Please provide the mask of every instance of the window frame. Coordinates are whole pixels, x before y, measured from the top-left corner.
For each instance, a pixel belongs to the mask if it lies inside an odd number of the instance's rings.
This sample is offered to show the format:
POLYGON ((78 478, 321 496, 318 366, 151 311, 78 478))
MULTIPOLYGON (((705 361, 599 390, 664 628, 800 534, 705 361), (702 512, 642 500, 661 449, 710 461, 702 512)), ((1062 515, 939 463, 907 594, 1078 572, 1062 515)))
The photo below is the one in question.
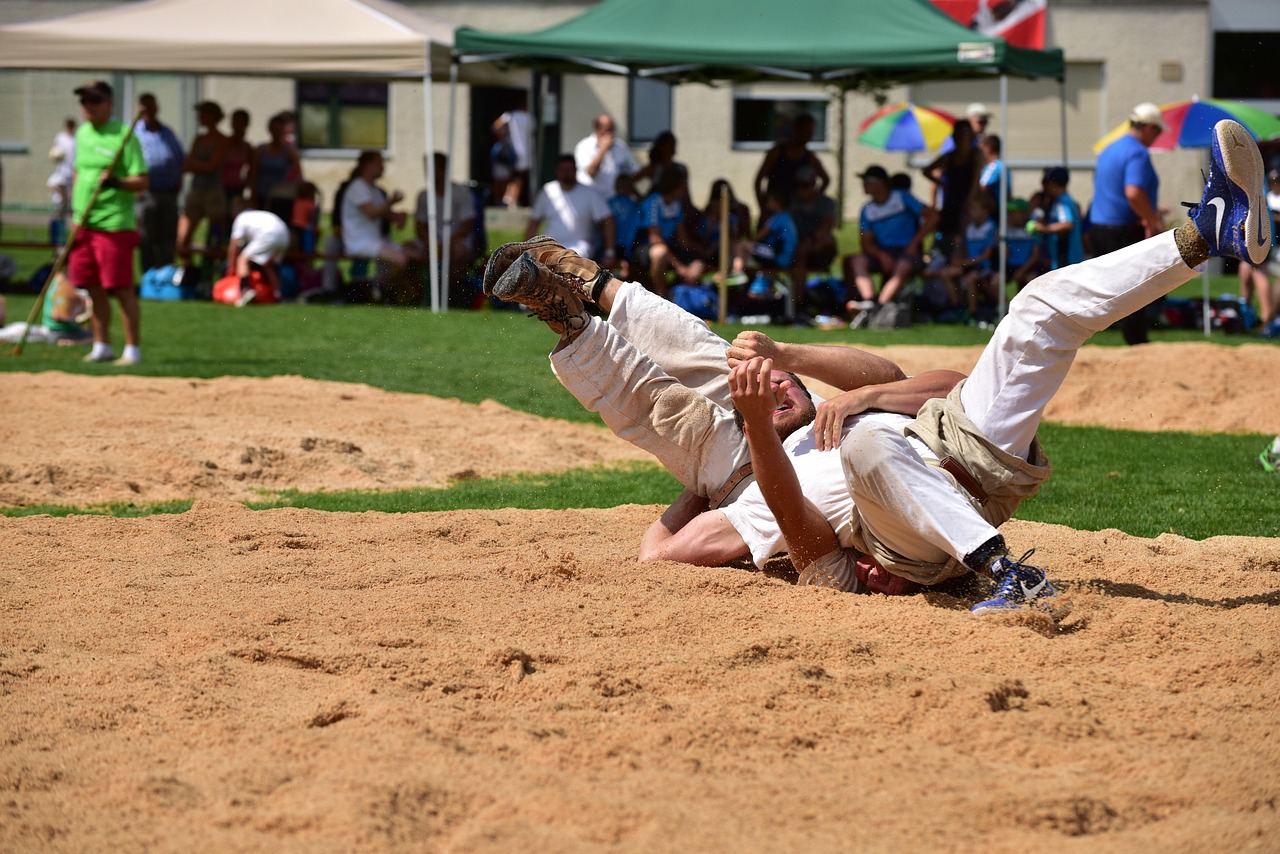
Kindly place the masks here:
MULTIPOLYGON (((730 119, 730 134, 735 135, 737 105, 739 101, 797 102, 816 103, 821 105, 821 115, 815 116, 818 132, 808 146, 812 151, 833 151, 834 146, 830 138, 831 130, 831 97, 821 93, 806 94, 794 93, 749 92, 735 91, 732 96, 730 119)), ((731 149, 735 151, 768 151, 785 138, 785 135, 780 138, 766 141, 754 141, 731 138, 731 149)))
POLYGON ((389 155, 394 125, 391 104, 391 84, 385 81, 356 78, 295 79, 294 95, 295 113, 298 118, 298 143, 299 153, 308 157, 344 157, 366 149, 375 149, 389 155), (383 140, 381 145, 363 145, 345 146, 341 144, 340 133, 341 112, 344 107, 380 106, 363 102, 343 101, 341 95, 342 86, 356 85, 381 87, 384 97, 381 107, 383 111, 383 140), (320 145, 308 145, 303 141, 301 124, 304 105, 315 107, 321 105, 321 101, 303 98, 304 87, 312 87, 322 84, 328 88, 328 97, 324 105, 327 115, 326 141, 320 145))

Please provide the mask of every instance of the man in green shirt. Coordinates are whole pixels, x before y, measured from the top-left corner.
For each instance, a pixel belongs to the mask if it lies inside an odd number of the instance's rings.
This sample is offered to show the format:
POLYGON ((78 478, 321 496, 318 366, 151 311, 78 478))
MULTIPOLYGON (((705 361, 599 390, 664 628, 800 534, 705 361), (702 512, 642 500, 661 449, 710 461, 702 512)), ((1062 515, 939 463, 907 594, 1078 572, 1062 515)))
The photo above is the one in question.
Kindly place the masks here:
POLYGON ((93 347, 85 361, 133 365, 140 363, 140 309, 135 285, 133 253, 140 242, 133 213, 134 195, 149 187, 148 169, 140 146, 126 124, 113 118, 113 88, 103 80, 90 80, 75 90, 86 120, 76 132, 75 177, 73 188, 73 217, 81 227, 68 259, 68 275, 72 285, 88 290, 93 303, 93 347), (116 296, 125 328, 125 351, 117 360, 110 342, 111 310, 107 294, 116 296), (88 204, 100 185, 101 190, 91 210, 88 204))

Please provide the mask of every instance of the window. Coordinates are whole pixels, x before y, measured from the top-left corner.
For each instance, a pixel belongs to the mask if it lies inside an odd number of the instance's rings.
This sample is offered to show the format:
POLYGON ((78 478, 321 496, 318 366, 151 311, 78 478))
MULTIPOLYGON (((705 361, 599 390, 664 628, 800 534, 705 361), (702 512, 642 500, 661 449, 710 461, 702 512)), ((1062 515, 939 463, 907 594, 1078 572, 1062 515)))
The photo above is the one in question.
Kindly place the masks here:
POLYGON ((802 114, 811 115, 815 121, 815 131, 810 148, 821 150, 828 149, 828 99, 819 96, 782 98, 749 94, 735 94, 733 106, 733 148, 740 150, 766 150, 789 136, 795 119, 802 114))
POLYGON ((672 130, 672 85, 663 82, 631 76, 629 80, 628 92, 629 118, 627 131, 629 140, 632 144, 652 142, 661 132, 672 130))
POLYGON ((1280 50, 1280 32, 1235 32, 1219 31, 1214 34, 1213 92, 1215 98, 1249 100, 1280 100, 1280 70, 1274 60, 1280 50))
POLYGON ((388 140, 388 85, 384 83, 357 81, 298 81, 297 88, 299 142, 302 148, 339 149, 386 149, 388 140))

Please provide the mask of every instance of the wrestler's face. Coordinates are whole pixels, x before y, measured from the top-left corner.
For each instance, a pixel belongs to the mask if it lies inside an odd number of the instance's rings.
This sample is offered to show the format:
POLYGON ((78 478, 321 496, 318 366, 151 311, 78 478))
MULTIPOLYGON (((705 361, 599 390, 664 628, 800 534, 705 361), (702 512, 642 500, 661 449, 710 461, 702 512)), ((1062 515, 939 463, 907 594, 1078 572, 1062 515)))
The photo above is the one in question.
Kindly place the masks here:
MULTIPOLYGON (((793 381, 787 391, 785 396, 773 414, 774 427, 780 439, 785 439, 794 432, 812 423, 816 416, 816 409, 808 394, 798 386, 793 381)), ((775 389, 784 381, 791 379, 786 372, 772 371, 772 384, 775 389)))

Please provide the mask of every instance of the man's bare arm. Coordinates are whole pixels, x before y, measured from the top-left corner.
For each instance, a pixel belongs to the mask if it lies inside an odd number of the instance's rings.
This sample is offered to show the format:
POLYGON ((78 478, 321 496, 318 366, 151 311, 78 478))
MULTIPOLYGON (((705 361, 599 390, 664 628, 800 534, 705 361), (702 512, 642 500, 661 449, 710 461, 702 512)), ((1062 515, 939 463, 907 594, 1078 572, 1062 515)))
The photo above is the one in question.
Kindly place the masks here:
POLYGON ((775 369, 805 375, 845 391, 869 385, 893 382, 905 379, 905 375, 895 363, 887 359, 856 348, 837 345, 813 345, 776 342, 763 333, 749 330, 738 334, 726 354, 730 365, 734 367, 755 357, 773 359, 775 369))
POLYGON ((800 571, 837 548, 839 544, 831 525, 817 508, 805 498, 796 473, 773 426, 772 414, 790 383, 789 379, 775 391, 772 385, 772 360, 756 358, 732 368, 729 377, 730 391, 736 407, 743 417, 744 431, 749 445, 756 482, 784 537, 793 566, 800 571))
POLYGON ((915 416, 927 400, 947 396, 964 375, 950 370, 934 370, 895 382, 856 388, 819 404, 813 427, 818 450, 832 450, 839 447, 845 418, 871 410, 883 411, 915 416))
POLYGON ((639 557, 641 561, 668 560, 706 566, 722 565, 748 553, 746 544, 722 512, 708 510, 708 500, 686 489, 649 528, 642 538, 639 557))

